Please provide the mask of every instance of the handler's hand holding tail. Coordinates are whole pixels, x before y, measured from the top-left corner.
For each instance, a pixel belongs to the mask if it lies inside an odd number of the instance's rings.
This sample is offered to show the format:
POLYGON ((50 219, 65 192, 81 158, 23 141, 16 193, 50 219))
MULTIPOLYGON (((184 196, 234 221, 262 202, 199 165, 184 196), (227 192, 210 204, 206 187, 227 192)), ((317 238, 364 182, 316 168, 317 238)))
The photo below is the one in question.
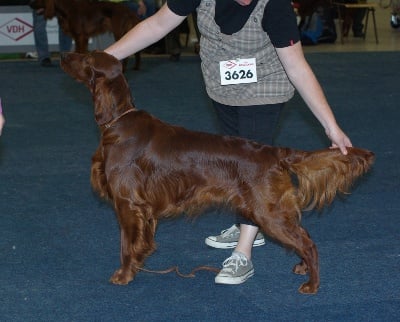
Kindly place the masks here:
POLYGON ((344 132, 337 126, 337 127, 332 129, 326 130, 326 134, 331 141, 332 141, 332 145, 331 148, 339 148, 344 155, 347 155, 347 147, 352 147, 352 144, 350 140, 344 132))

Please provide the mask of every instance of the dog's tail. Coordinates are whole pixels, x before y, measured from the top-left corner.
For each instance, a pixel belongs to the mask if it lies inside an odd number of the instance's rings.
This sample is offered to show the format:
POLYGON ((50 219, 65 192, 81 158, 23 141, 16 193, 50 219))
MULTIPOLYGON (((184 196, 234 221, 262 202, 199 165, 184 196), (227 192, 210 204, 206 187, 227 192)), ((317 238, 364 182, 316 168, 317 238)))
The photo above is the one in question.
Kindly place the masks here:
POLYGON ((294 175, 297 186, 297 196, 299 205, 302 210, 309 210, 315 208, 320 209, 324 206, 330 204, 333 200, 338 192, 344 194, 349 193, 349 189, 355 180, 369 170, 374 160, 374 154, 367 150, 356 148, 348 148, 348 154, 344 155, 337 149, 328 149, 312 152, 298 152, 295 157, 291 156, 285 159, 284 163, 289 171, 294 175))

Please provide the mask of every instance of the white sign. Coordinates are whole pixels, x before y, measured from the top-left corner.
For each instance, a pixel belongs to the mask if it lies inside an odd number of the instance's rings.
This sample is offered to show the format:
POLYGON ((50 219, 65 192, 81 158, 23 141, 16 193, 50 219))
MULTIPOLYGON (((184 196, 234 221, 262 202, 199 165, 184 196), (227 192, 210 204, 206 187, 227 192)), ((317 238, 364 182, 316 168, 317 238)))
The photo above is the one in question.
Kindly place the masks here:
MULTIPOLYGON (((31 45, 35 44, 34 40, 33 31, 33 18, 31 12, 18 12, 14 13, 0 13, 0 46, 8 46, 31 45)), ((47 21, 47 31, 48 41, 49 45, 58 45, 58 23, 56 18, 53 19, 47 21)))
POLYGON ((221 85, 225 85, 246 83, 250 83, 257 82, 256 58, 249 58, 247 59, 239 59, 224 61, 220 61, 220 67, 221 85))

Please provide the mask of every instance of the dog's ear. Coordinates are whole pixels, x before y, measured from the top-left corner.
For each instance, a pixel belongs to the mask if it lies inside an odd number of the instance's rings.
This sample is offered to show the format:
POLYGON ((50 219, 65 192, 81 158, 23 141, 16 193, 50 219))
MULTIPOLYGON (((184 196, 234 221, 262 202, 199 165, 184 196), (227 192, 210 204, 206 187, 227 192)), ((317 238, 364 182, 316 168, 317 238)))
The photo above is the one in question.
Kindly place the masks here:
POLYGON ((96 91, 93 96, 94 110, 95 120, 98 125, 103 125, 111 121, 113 117, 114 107, 115 103, 112 99, 112 95, 109 94, 110 89, 108 88, 97 87, 96 91))
POLYGON ((123 73, 122 63, 113 56, 101 51, 93 51, 90 56, 93 59, 91 63, 92 68, 96 75, 97 78, 103 76, 108 79, 111 80, 117 77, 123 73))
POLYGON ((88 66, 91 70, 91 74, 88 81, 93 94, 95 109, 95 117, 96 121, 100 126, 110 121, 113 117, 117 103, 114 99, 113 91, 119 89, 120 82, 116 79, 123 75, 122 63, 113 56, 101 51, 94 51, 88 55, 88 66))

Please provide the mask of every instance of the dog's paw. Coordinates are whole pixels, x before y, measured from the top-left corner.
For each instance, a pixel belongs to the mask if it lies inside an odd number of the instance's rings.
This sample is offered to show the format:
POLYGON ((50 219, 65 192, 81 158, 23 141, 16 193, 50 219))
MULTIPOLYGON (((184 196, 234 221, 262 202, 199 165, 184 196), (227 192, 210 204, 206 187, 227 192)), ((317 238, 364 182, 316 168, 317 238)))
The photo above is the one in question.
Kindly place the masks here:
POLYGON ((311 284, 313 283, 307 282, 303 284, 302 284, 299 289, 299 292, 303 294, 316 294, 318 290, 318 286, 314 285, 311 284))
POLYGON ((110 282, 114 284, 121 285, 125 285, 129 283, 129 282, 133 280, 134 275, 132 271, 127 271, 122 269, 118 269, 112 276, 110 279, 110 282))
POLYGON ((302 275, 306 275, 308 272, 308 268, 307 264, 303 261, 299 262, 301 263, 295 265, 293 268, 293 272, 296 274, 302 275))

